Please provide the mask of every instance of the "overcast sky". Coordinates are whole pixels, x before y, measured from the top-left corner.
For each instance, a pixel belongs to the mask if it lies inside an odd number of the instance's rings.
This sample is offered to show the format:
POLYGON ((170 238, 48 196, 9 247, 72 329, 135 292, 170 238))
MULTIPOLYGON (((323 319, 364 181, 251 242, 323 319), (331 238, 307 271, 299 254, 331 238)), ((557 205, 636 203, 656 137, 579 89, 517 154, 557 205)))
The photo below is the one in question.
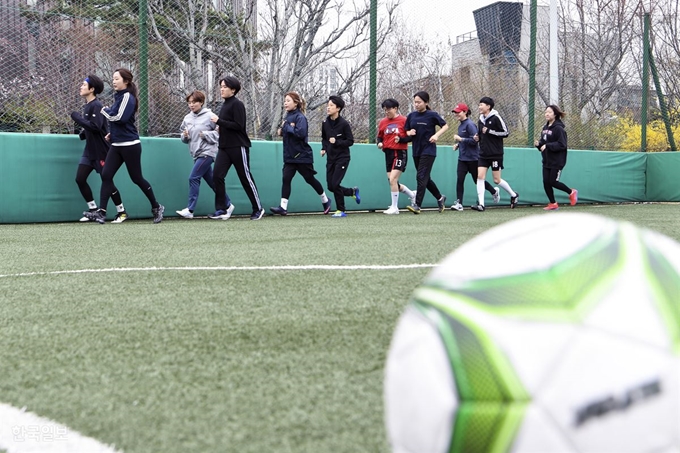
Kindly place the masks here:
MULTIPOLYGON (((473 11, 496 2, 500 0, 401 0, 402 13, 410 28, 421 31, 429 38, 437 38, 441 42, 446 42, 449 36, 454 44, 457 36, 470 32, 476 29, 474 21, 473 11)), ((514 2, 518 0, 504 0, 514 2)))

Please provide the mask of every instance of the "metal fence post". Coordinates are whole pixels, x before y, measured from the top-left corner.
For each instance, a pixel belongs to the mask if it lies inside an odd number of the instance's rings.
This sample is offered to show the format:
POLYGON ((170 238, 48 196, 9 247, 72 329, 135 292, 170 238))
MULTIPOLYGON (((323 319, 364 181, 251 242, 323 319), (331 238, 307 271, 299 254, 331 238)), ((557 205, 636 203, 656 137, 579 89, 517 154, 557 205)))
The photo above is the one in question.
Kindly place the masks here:
POLYGON ((149 131, 148 124, 148 57, 148 31, 147 27, 148 11, 147 0, 139 0, 139 18, 138 22, 139 28, 139 74, 138 78, 139 100, 139 115, 140 135, 147 136, 149 131))

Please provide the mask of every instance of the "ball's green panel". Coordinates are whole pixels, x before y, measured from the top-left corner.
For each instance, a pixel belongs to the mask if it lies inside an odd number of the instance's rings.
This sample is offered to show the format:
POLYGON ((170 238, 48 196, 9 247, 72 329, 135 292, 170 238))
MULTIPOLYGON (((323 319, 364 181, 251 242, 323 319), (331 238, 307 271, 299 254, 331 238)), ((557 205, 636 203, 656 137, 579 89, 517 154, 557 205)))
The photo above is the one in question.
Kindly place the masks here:
POLYGON ((427 290, 419 290, 416 294, 430 296, 426 299, 419 298, 411 303, 434 322, 446 349, 455 377, 459 400, 464 401, 472 401, 507 402, 528 400, 528 395, 505 355, 490 337, 480 328, 462 314, 443 310, 440 305, 442 295, 436 291, 426 295, 427 290))
POLYGON ((656 296, 655 300, 672 339, 675 353, 680 355, 680 276, 673 266, 668 261, 662 253, 655 249, 650 247, 646 247, 646 259, 649 265, 648 267, 647 278, 651 285, 656 296))
POLYGON ((533 272, 493 278, 480 278, 452 287, 444 281, 427 282, 428 286, 444 289, 469 298, 487 306, 495 311, 500 310, 504 312, 533 317, 541 311, 550 310, 575 311, 588 293, 595 287, 620 270, 622 263, 622 234, 618 234, 602 236, 570 257, 548 268, 533 272))
POLYGON ((495 453, 504 453, 509 451, 521 425, 528 403, 503 403, 467 402, 460 405, 456 415, 449 453, 470 453, 474 452, 495 453))

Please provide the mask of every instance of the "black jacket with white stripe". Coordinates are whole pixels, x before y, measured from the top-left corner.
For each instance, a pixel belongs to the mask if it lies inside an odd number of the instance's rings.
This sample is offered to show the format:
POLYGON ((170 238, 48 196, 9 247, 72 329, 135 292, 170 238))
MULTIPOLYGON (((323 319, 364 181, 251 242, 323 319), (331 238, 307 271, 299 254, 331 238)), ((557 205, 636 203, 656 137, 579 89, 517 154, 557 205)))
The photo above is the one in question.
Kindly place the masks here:
POLYGON ((480 115, 478 123, 478 133, 480 148, 480 158, 489 159, 493 159, 502 158, 504 153, 503 146, 503 139, 509 135, 508 129, 504 121, 496 110, 491 110, 487 116, 480 115), (486 132, 482 131, 486 128, 486 132))

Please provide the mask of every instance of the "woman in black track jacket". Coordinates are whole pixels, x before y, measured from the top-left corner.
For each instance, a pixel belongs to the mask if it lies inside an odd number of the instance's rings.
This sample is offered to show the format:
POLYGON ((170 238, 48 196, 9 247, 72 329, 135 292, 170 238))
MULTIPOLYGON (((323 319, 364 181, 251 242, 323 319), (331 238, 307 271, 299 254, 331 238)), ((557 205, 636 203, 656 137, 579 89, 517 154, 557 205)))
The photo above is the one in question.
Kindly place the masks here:
POLYGON ((543 184, 545 192, 549 200, 549 204, 543 210, 558 210, 559 206, 555 199, 554 192, 554 188, 566 192, 569 196, 571 206, 576 205, 578 198, 578 190, 570 188, 560 181, 561 172, 566 164, 567 158, 567 135, 563 121, 564 113, 557 105, 549 105, 545 111, 546 124, 543 128, 541 135, 540 140, 535 141, 535 145, 542 154, 543 174, 543 184))

